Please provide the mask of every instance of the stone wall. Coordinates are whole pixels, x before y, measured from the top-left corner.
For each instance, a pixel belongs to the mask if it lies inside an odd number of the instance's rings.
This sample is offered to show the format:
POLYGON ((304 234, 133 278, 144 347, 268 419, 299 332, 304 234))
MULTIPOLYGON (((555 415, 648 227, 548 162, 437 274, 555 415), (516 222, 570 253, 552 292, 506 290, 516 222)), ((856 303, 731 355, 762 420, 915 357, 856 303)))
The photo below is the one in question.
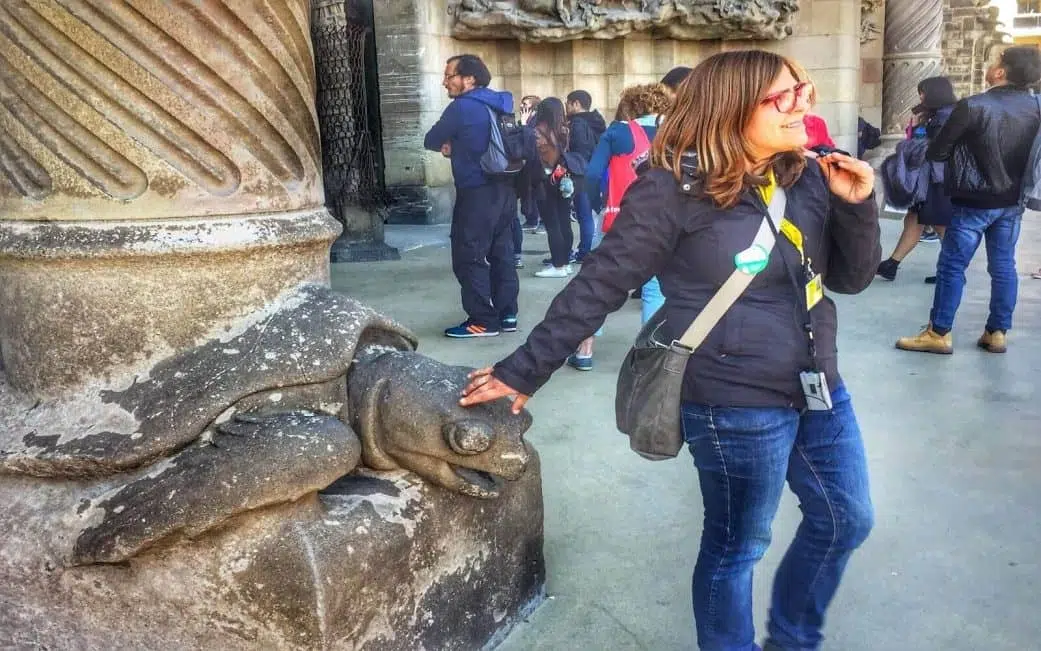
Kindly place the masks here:
POLYGON ((612 40, 576 40, 557 43, 524 43, 516 41, 460 41, 451 37, 451 18, 446 0, 399 0, 375 3, 387 186, 398 204, 391 214, 392 221, 422 223, 446 222, 451 213, 451 175, 448 163, 438 154, 422 150, 422 137, 449 101, 441 84, 445 59, 454 54, 469 52, 482 56, 494 76, 492 86, 513 92, 517 101, 525 94, 562 96, 578 87, 590 91, 596 107, 610 119, 621 90, 629 85, 655 81, 676 64, 691 65, 720 50, 759 46, 792 56, 808 68, 818 86, 821 102, 815 110, 826 120, 838 145, 854 148, 860 98, 860 0, 802 0, 794 34, 783 41, 682 41, 638 35, 612 40))
POLYGON ((995 56, 994 47, 1002 42, 1002 34, 998 20, 999 10, 984 0, 946 0, 944 4, 944 26, 943 53, 945 73, 952 79, 957 96, 962 97, 985 90, 984 72, 995 56))
POLYGON ((877 127, 882 125, 882 95, 883 45, 882 31, 884 24, 884 0, 861 0, 861 50, 860 87, 859 100, 861 117, 877 127))

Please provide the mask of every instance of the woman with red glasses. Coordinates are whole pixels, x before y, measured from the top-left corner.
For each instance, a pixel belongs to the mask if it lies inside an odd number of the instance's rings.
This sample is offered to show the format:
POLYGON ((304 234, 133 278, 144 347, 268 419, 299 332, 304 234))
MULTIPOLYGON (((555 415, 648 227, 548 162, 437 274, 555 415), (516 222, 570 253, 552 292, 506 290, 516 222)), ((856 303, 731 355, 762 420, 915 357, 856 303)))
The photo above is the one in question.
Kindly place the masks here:
POLYGON ((705 651, 816 650, 821 643, 824 617, 853 551, 865 540, 874 522, 864 447, 851 399, 838 370, 836 307, 823 291, 856 294, 870 285, 881 254, 873 172, 868 164, 841 153, 809 158, 804 118, 813 98, 813 87, 798 64, 768 51, 751 50, 719 53, 699 64, 685 81, 659 127, 652 149, 651 166, 629 187, 612 228, 520 348, 493 367, 475 371, 461 401, 464 406, 511 396, 517 412, 580 343, 626 302, 628 290, 658 276, 665 299, 664 322, 655 338, 666 343, 680 337, 724 282, 734 274, 751 274, 753 280, 691 357, 684 374, 681 414, 684 434, 698 472, 705 522, 691 588, 698 646, 705 651), (761 647, 754 641, 752 571, 770 543, 772 525, 786 481, 800 501, 803 519, 775 577, 766 643, 761 647), (768 220, 768 204, 782 196, 787 200, 783 220, 768 220))

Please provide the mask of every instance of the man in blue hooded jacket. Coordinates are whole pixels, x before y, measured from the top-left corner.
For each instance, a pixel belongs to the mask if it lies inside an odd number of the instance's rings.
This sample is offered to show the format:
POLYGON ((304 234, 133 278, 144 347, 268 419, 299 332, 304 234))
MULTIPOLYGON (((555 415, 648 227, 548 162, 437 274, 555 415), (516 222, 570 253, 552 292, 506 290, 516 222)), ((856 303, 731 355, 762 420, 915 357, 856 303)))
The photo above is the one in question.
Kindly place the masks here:
POLYGON ((445 330, 445 335, 454 338, 496 337, 502 331, 516 331, 519 282, 515 267, 511 223, 516 220, 517 198, 514 180, 486 175, 479 161, 489 146, 493 122, 489 109, 497 115, 513 113, 513 101, 511 93, 494 91, 488 88, 492 76, 483 61, 473 54, 452 56, 446 63, 443 84, 452 100, 425 136, 424 147, 450 158, 456 192, 450 236, 453 270, 461 286, 462 305, 468 319, 445 330))

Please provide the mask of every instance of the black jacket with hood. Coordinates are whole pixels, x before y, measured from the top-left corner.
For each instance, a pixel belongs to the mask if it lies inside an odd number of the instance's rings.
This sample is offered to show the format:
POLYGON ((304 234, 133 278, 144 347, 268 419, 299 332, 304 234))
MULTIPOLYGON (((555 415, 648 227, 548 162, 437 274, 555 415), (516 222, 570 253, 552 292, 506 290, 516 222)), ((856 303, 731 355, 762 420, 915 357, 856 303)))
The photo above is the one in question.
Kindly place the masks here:
MULTIPOLYGON (((735 208, 723 209, 694 189, 685 193, 671 172, 657 167, 641 175, 627 191, 615 224, 564 290, 553 300, 543 321, 533 328, 525 344, 495 366, 494 376, 527 396, 539 389, 582 341, 601 327, 607 315, 625 304, 629 291, 657 275, 666 299, 664 308, 667 320, 661 340, 678 339, 735 268, 734 255, 750 246, 767 210, 755 189, 746 189, 735 208)), ((690 358, 684 378, 683 400, 699 404, 737 407, 805 407, 798 374, 811 366, 807 337, 801 328, 805 298, 795 288, 780 255, 798 270, 798 252, 783 236, 778 242, 768 264, 690 358)), ((803 232, 806 251, 830 292, 856 294, 870 285, 881 257, 878 209, 874 196, 859 204, 849 204, 829 191, 818 162, 809 159, 801 176, 787 191, 787 215, 803 232)), ((819 363, 833 390, 840 385, 836 344, 837 316, 835 304, 827 297, 811 311, 819 363)))
POLYGON ((570 150, 582 156, 588 162, 591 158, 600 138, 606 130, 607 126, 605 120, 598 111, 575 113, 569 117, 570 125, 570 136, 569 140, 570 150))

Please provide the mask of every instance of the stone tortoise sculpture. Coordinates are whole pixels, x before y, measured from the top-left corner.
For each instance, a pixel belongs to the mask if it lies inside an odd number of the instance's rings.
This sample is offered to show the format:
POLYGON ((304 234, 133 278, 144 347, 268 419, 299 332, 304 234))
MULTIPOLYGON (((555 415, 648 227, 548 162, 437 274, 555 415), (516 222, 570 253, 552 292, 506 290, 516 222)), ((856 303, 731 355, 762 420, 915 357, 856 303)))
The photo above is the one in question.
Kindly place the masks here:
POLYGON ((532 422, 529 414, 513 415, 504 401, 463 410, 457 403, 469 369, 446 365, 415 353, 416 339, 407 329, 351 299, 320 285, 304 285, 289 293, 263 313, 253 314, 194 348, 168 357, 124 387, 90 390, 75 398, 36 402, 0 389, 0 410, 8 426, 0 432, 0 477, 38 478, 45 491, 74 491, 75 512, 33 513, 37 521, 24 524, 28 530, 52 530, 50 555, 73 565, 124 562, 147 549, 211 531, 244 512, 293 501, 329 486, 355 469, 361 461, 374 470, 405 469, 440 487, 477 498, 496 498, 503 480, 516 480, 524 473, 533 452, 521 438, 532 422))

